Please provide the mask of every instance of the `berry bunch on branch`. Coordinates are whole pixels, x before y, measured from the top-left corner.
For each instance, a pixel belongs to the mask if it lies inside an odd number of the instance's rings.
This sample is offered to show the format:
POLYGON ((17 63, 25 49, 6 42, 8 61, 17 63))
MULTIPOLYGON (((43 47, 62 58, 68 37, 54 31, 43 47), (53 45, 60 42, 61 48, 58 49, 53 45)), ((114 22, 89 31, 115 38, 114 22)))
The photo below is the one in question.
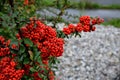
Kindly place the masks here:
POLYGON ((80 22, 78 23, 76 24, 78 25, 70 24, 67 26, 69 27, 63 28, 63 32, 67 35, 71 34, 72 33, 77 33, 75 32, 79 33, 83 31, 84 32, 88 32, 95 31, 96 27, 95 26, 96 24, 100 24, 105 21, 103 19, 98 17, 94 18, 92 18, 89 16, 82 16, 79 18, 80 22))

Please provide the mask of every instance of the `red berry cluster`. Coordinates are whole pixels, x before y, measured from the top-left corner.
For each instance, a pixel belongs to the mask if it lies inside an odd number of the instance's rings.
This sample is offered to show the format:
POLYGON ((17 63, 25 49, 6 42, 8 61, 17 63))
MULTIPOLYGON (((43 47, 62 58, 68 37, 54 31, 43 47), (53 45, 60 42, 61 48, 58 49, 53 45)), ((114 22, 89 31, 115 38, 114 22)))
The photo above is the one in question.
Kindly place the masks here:
POLYGON ((47 39, 51 38, 56 37, 56 33, 55 29, 51 28, 52 27, 47 26, 39 21, 40 20, 35 20, 37 21, 32 21, 28 24, 25 26, 21 28, 22 36, 23 37, 31 39, 34 43, 41 42, 42 42, 47 39))
MULTIPOLYGON (((16 35, 18 39, 21 39, 21 37, 24 38, 28 38, 32 41, 33 41, 34 44, 37 45, 38 49, 42 54, 40 55, 42 58, 43 64, 47 65, 43 67, 48 70, 49 69, 48 62, 50 56, 52 56, 57 57, 62 56, 63 50, 64 40, 62 38, 58 38, 57 35, 57 34, 56 30, 51 27, 44 24, 39 20, 31 20, 29 24, 26 25, 20 29, 20 33, 19 33, 16 35)), ((36 72, 31 75, 33 76, 35 80, 43 80, 38 76, 38 72, 36 72)), ((25 65, 25 67, 24 66, 25 70, 25 74, 29 74, 29 72, 30 66, 28 65, 25 65), (27 68, 25 68, 26 67, 27 66, 27 68)), ((50 74, 49 77, 50 80, 54 80, 54 76, 53 72, 50 71, 49 74, 50 74)), ((40 71, 39 71, 40 73, 42 72, 40 71)))
POLYGON ((29 0, 24 0, 24 5, 28 5, 29 4, 29 0))
POLYGON ((29 75, 30 70, 31 66, 29 64, 25 64, 23 68, 24 69, 24 73, 25 75, 29 75))
MULTIPOLYGON (((7 79, 12 80, 20 80, 22 77, 24 73, 24 70, 23 70, 18 69, 17 71, 16 67, 16 63, 13 58, 7 57, 5 56, 9 56, 11 54, 10 51, 10 47, 9 49, 10 44, 10 40, 5 41, 5 38, 2 36, 0 36, 0 58, 1 56, 0 61, 0 80, 9 80, 7 79)), ((12 57, 14 57, 13 54, 12 57)))
POLYGON ((18 50, 18 46, 16 44, 12 44, 11 47, 13 49, 18 50))
POLYGON ((84 25, 90 25, 90 20, 91 20, 90 16, 81 16, 79 19, 81 24, 82 23, 84 25))
POLYGON ((10 54, 10 50, 8 46, 9 46, 10 42, 10 40, 6 41, 5 42, 5 38, 1 36, 0 37, 0 58, 1 56, 5 56, 9 54, 10 54))
POLYGON ((37 72, 36 72, 33 74, 34 80, 41 80, 43 79, 39 77, 39 73, 37 72))
POLYGON ((0 80, 20 80, 22 77, 24 73, 24 70, 20 69, 16 70, 18 69, 15 69, 16 65, 15 61, 12 59, 8 57, 3 57, 0 61, 0 80))
POLYGON ((57 38, 57 35, 56 30, 48 26, 47 26, 40 21, 38 20, 34 20, 36 21, 32 21, 28 24, 20 29, 22 34, 22 37, 27 38, 28 38, 33 41, 34 44, 38 46, 39 51, 43 52, 42 53, 42 59, 46 59, 50 56, 54 56, 57 57, 61 56, 63 52, 63 48, 64 40, 61 38, 57 38))
POLYGON ((52 38, 43 42, 42 47, 39 46, 39 50, 44 54, 40 55, 45 58, 50 56, 54 56, 57 57, 62 56, 63 50, 63 44, 64 42, 62 38, 52 38))
POLYGON ((49 79, 51 80, 55 80, 54 74, 52 70, 50 70, 49 73, 49 79))
POLYGON ((79 32, 83 31, 86 32, 95 31, 96 27, 93 25, 98 24, 99 24, 103 22, 104 22, 104 20, 100 18, 96 17, 98 18, 92 18, 89 16, 81 16, 79 20, 81 21, 76 25, 70 24, 69 23, 68 27, 64 28, 63 29, 64 34, 68 35, 75 32, 79 32))
POLYGON ((93 25, 98 24, 102 24, 100 23, 104 22, 104 19, 102 19, 99 17, 92 19, 92 23, 93 25))

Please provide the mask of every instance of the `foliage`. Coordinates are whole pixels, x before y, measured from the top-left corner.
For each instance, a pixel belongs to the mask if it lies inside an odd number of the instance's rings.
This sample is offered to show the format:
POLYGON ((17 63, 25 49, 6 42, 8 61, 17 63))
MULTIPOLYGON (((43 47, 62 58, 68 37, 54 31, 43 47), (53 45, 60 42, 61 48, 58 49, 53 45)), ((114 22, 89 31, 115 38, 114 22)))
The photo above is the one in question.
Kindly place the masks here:
POLYGON ((59 63, 58 59, 56 58, 62 56, 64 49, 63 51, 64 42, 64 38, 68 38, 71 36, 80 36, 80 32, 90 32, 95 30, 95 24, 99 24, 103 22, 103 19, 99 18, 100 17, 92 18, 89 16, 81 16, 79 20, 81 21, 76 25, 70 24, 69 23, 68 27, 63 28, 63 30, 58 30, 55 25, 60 21, 61 17, 63 14, 65 9, 67 8, 68 2, 67 0, 63 0, 61 1, 57 0, 55 1, 56 5, 57 8, 61 10, 57 17, 54 20, 53 26, 47 26, 42 19, 39 19, 39 16, 36 15, 36 11, 38 8, 39 3, 42 7, 42 1, 38 0, 2 0, 0 4, 1 7, 0 12, 0 72, 0 80, 8 80, 6 79, 13 80, 55 80, 54 71, 53 73, 52 68, 56 68, 58 67, 54 65, 58 63, 59 63))
POLYGON ((120 28, 120 19, 118 18, 116 19, 111 19, 103 23, 103 25, 112 25, 118 28, 120 28))

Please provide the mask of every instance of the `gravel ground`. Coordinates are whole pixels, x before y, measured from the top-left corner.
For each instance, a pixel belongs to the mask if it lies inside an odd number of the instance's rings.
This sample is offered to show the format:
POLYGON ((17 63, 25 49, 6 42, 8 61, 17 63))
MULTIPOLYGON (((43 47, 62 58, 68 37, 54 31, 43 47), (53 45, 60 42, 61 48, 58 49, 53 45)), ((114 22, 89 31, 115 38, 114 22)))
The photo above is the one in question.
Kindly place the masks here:
MULTIPOLYGON (((58 79, 63 80, 120 80, 120 60, 120 28, 116 28, 112 26, 106 26, 106 27, 102 25, 96 25, 97 29, 95 32, 87 33, 82 32, 81 35, 83 37, 79 38, 79 37, 74 38, 74 37, 70 39, 66 39, 67 42, 66 43, 64 49, 65 47, 64 53, 62 57, 59 57, 61 63, 59 64, 58 65, 58 70, 56 71, 56 75, 58 79)), ((60 24, 58 25, 59 27, 63 25, 65 24, 60 24)))

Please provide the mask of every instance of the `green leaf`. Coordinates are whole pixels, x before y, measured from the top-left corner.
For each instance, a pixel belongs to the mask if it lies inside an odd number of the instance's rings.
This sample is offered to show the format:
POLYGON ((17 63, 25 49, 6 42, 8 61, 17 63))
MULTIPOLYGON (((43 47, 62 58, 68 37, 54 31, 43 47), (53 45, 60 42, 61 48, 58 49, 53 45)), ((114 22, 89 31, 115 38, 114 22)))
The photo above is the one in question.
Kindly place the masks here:
POLYGON ((10 49, 10 52, 13 53, 17 54, 18 52, 18 50, 10 49))
POLYGON ((73 35, 74 37, 74 33, 73 32, 70 36, 71 39, 73 35))
POLYGON ((37 72, 37 70, 32 67, 30 69, 31 72, 37 72))
POLYGON ((38 60, 36 59, 40 56, 40 52, 36 52, 34 58, 34 60, 38 60))
POLYGON ((18 40, 16 39, 9 39, 11 40, 10 45, 11 47, 13 43, 14 44, 17 46, 18 46, 18 40))
POLYGON ((42 61, 40 55, 37 59, 37 62, 41 64, 42 64, 42 61))
POLYGON ((24 43, 29 45, 31 48, 33 46, 33 42, 29 39, 28 38, 24 38, 24 43))
POLYGON ((24 55, 20 56, 19 60, 22 61, 24 60, 24 56, 22 56, 24 55))
POLYGON ((62 32, 61 38, 65 38, 65 34, 63 33, 62 32))
POLYGON ((4 20, 2 23, 3 28, 4 27, 8 27, 8 25, 4 20))
POLYGON ((23 60, 27 57, 27 53, 23 53, 25 54, 20 55, 18 59, 20 60, 18 61, 25 61, 23 60))
POLYGON ((22 80, 34 80, 34 78, 30 76, 24 75, 23 76, 21 79, 22 80))
POLYGON ((25 52, 25 48, 23 44, 20 45, 19 53, 24 53, 25 52))
POLYGON ((66 35, 60 30, 57 30, 57 36, 60 38, 65 38, 66 35))
POLYGON ((38 50, 36 47, 33 47, 33 55, 34 53, 33 59, 36 61, 38 57, 39 57, 41 52, 39 51, 38 50))
POLYGON ((25 58, 23 64, 28 64, 30 62, 29 58, 25 58))
POLYGON ((53 67, 51 68, 58 69, 58 67, 56 66, 51 66, 53 67))
POLYGON ((79 34, 78 35, 81 39, 81 35, 79 34))

